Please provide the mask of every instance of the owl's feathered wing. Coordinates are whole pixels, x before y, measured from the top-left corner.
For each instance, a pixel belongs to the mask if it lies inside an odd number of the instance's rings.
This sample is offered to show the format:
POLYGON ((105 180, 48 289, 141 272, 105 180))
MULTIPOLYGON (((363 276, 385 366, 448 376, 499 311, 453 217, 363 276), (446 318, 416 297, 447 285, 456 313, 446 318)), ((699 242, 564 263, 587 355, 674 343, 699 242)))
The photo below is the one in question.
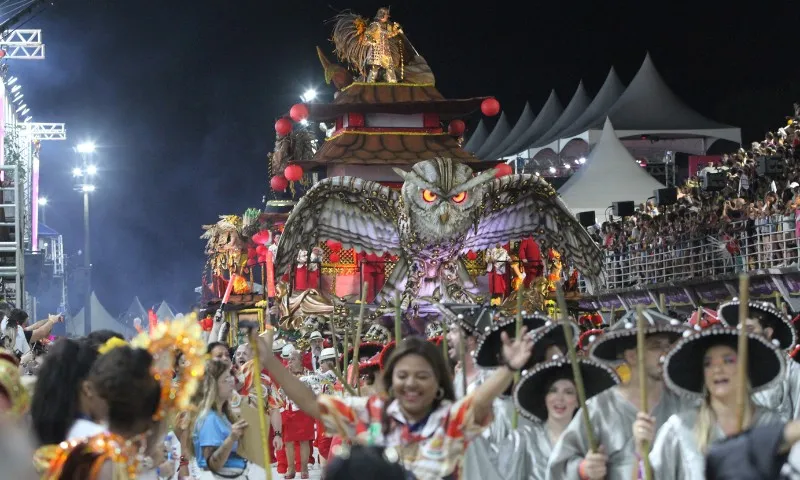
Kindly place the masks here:
POLYGON ((487 183, 482 206, 474 213, 475 228, 470 229, 465 241, 463 251, 488 249, 497 245, 532 237, 545 248, 553 248, 559 252, 596 286, 602 281, 605 256, 584 228, 566 206, 549 183, 535 175, 522 174, 505 176, 487 183))
POLYGON ((304 195, 293 209, 287 221, 278 246, 276 263, 278 272, 283 273, 287 271, 301 247, 306 249, 328 239, 340 242, 345 249, 353 248, 360 252, 380 254, 384 251, 396 256, 400 254, 400 241, 396 222, 401 202, 399 192, 378 183, 354 177, 345 176, 325 179, 317 183, 304 195))

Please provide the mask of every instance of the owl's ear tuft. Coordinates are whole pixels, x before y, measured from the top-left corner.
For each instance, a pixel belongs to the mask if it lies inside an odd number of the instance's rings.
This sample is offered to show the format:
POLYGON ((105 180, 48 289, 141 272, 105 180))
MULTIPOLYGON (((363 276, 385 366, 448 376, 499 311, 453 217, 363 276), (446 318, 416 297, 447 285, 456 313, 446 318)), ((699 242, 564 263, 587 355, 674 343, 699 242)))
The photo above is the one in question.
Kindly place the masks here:
POLYGON ((408 174, 408 172, 396 167, 392 167, 393 171, 405 180, 408 174))

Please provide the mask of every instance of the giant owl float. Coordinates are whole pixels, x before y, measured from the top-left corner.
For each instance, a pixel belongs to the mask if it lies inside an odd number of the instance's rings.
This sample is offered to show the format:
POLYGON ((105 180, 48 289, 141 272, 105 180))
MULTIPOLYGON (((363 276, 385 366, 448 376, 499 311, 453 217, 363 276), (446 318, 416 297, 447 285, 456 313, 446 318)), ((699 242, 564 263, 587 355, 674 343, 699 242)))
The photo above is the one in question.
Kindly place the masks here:
POLYGON ((399 294, 404 309, 425 297, 433 297, 444 303, 473 303, 472 282, 459 256, 469 251, 479 251, 512 241, 532 236, 545 247, 558 249, 577 268, 591 284, 597 285, 602 275, 603 253, 545 180, 529 174, 509 175, 496 179, 494 169, 475 174, 471 168, 448 158, 435 158, 416 163, 410 171, 394 170, 405 180, 399 192, 375 182, 349 176, 327 178, 314 185, 296 205, 288 219, 278 247, 277 270, 282 273, 289 270, 298 250, 329 239, 341 242, 343 246, 361 252, 380 254, 387 252, 399 259, 377 299, 378 303, 391 303, 399 294))

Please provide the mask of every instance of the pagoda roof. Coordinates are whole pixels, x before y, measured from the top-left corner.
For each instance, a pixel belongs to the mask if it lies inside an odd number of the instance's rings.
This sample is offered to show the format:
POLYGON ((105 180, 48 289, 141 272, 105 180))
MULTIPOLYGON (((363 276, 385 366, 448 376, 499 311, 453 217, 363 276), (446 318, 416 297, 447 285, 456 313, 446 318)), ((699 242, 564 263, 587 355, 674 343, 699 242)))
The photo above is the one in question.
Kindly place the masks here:
POLYGON ((356 132, 347 131, 328 139, 324 142, 311 161, 302 163, 325 165, 330 164, 387 165, 407 165, 437 157, 449 157, 468 164, 480 162, 478 158, 463 149, 453 137, 445 133, 440 134, 398 133, 356 132))
POLYGON ((334 119, 347 113, 389 113, 398 114, 437 113, 445 119, 461 117, 473 112, 479 108, 482 101, 489 97, 480 97, 465 99, 448 100, 431 84, 375 83, 354 82, 338 92, 332 103, 307 103, 310 121, 325 121, 334 119))

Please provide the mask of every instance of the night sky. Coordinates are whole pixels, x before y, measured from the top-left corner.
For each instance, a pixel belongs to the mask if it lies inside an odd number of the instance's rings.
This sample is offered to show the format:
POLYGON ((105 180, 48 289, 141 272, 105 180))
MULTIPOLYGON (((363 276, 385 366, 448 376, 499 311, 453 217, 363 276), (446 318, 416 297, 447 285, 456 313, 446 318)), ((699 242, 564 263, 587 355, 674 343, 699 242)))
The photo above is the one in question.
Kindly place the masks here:
MULTIPOLYGON (((9 60, 11 74, 18 76, 35 121, 67 122, 69 141, 45 143, 42 150, 41 194, 48 197, 46 222, 64 235, 67 253, 75 257, 83 244, 81 196, 74 192, 70 170, 78 163, 72 147, 85 139, 98 143, 99 189, 92 195, 93 284, 100 300, 114 316, 120 314, 137 294, 147 307, 165 299, 181 311, 193 304, 204 260, 201 224, 215 222, 220 214, 241 214, 247 207, 259 207, 268 186, 266 160, 275 138, 273 124, 309 86, 323 89, 325 101, 332 97, 332 87, 326 87, 314 48, 317 44, 330 51, 330 27, 323 22, 346 7, 370 18, 383 4, 365 1, 336 4, 308 1, 268 2, 263 0, 207 1, 130 0, 126 1, 59 0, 41 14, 28 20, 22 28, 42 28, 48 59, 35 62, 9 60)), ((650 2, 529 2, 513 9, 500 2, 463 3, 406 1, 392 6, 392 15, 436 73, 438 89, 449 98, 495 95, 514 120, 527 99, 537 113, 553 87, 565 106, 581 78, 593 96, 613 64, 627 85, 648 51, 668 85, 693 108, 714 120, 741 127, 747 143, 780 126, 800 94, 800 67, 795 57, 797 6, 788 1, 772 2, 771 10, 737 10, 734 3, 688 1, 685 8, 650 2)))

